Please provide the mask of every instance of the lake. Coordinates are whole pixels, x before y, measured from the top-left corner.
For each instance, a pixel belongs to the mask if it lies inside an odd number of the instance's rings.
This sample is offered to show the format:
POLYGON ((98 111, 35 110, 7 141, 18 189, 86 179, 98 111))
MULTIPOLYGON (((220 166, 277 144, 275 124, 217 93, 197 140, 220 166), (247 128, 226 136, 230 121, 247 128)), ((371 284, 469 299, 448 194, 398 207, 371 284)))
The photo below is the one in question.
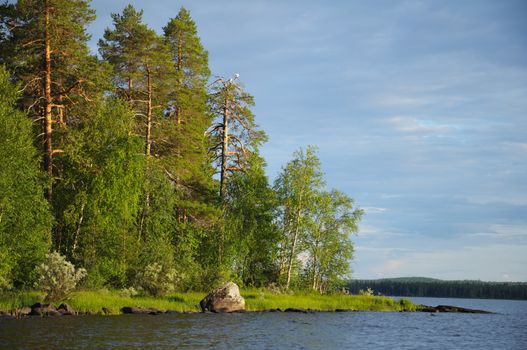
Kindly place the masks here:
POLYGON ((416 302, 429 305, 443 304, 494 311, 498 314, 392 313, 374 312, 316 313, 305 314, 289 313, 201 314, 141 315, 60 317, 56 318, 30 318, 19 320, 0 320, 0 349, 199 349, 203 348, 228 349, 385 349, 527 349, 527 301, 427 298, 409 298, 416 302))

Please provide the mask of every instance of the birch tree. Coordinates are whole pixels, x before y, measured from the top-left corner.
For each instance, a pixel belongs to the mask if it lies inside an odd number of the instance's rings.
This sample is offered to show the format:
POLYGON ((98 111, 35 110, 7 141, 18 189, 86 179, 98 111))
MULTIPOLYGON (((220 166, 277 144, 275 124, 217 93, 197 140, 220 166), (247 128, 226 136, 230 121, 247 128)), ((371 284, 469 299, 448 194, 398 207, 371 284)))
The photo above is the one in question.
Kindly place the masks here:
POLYGON ((307 229, 311 225, 312 214, 316 208, 315 203, 318 193, 324 187, 323 176, 320 166, 320 162, 315 153, 315 148, 310 146, 305 151, 299 150, 294 153, 293 159, 285 165, 275 182, 274 186, 278 196, 280 215, 278 219, 282 235, 280 246, 279 264, 281 280, 287 290, 290 286, 293 273, 298 271, 297 257, 299 252, 303 249, 307 229))
POLYGON ((349 236, 358 232, 358 223, 363 213, 362 209, 353 209, 353 200, 345 194, 336 190, 328 192, 324 191, 319 193, 315 199, 316 210, 310 228, 306 231, 305 245, 308 256, 305 268, 311 289, 322 292, 341 283, 350 278, 350 262, 353 256, 353 245, 349 236))

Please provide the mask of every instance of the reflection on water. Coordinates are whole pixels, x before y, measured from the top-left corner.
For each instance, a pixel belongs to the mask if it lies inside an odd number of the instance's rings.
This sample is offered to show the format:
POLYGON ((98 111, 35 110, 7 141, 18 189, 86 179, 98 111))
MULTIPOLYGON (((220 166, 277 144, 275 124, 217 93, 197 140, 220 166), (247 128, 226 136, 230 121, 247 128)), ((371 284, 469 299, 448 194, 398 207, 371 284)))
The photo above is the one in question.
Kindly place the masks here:
POLYGON ((151 315, 94 316, 47 318, 34 318, 19 320, 0 320, 0 349, 80 349, 128 349, 132 348, 162 349, 166 348, 191 349, 207 348, 222 349, 335 349, 349 348, 368 349, 388 348, 409 349, 421 348, 432 349, 527 349, 527 302, 521 301, 415 298, 416 302, 431 305, 446 304, 483 309, 500 312, 492 315, 464 314, 391 313, 364 312, 299 314, 295 313, 278 313, 151 315))

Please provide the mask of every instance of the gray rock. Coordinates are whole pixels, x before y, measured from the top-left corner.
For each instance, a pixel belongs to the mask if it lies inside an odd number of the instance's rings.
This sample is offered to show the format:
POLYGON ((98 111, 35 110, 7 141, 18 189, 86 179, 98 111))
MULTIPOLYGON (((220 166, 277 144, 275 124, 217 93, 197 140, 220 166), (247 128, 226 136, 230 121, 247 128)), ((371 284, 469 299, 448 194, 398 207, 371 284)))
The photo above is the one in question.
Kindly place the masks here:
POLYGON ((32 309, 30 307, 26 306, 25 306, 21 308, 16 310, 16 313, 18 317, 24 316, 28 316, 31 313, 32 309))
POLYGON ((237 312, 245 310, 245 299, 240 295, 239 288, 234 282, 228 282, 228 283, 210 293, 200 302, 200 306, 203 312, 209 311, 212 312, 237 312))

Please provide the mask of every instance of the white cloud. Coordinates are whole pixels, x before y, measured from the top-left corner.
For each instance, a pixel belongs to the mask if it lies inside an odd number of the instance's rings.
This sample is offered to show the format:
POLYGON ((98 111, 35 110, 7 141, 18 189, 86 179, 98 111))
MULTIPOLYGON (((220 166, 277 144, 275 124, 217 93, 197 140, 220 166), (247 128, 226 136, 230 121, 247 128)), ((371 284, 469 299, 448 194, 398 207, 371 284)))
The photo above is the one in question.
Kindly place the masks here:
POLYGON ((406 133, 427 134, 435 134, 439 135, 450 134, 456 130, 454 126, 452 125, 441 124, 434 121, 427 120, 423 120, 411 117, 398 116, 387 119, 387 121, 394 126, 396 130, 402 132, 406 133))
POLYGON ((374 214, 383 213, 387 211, 387 208, 377 207, 369 206, 371 207, 362 207, 366 214, 374 214))

